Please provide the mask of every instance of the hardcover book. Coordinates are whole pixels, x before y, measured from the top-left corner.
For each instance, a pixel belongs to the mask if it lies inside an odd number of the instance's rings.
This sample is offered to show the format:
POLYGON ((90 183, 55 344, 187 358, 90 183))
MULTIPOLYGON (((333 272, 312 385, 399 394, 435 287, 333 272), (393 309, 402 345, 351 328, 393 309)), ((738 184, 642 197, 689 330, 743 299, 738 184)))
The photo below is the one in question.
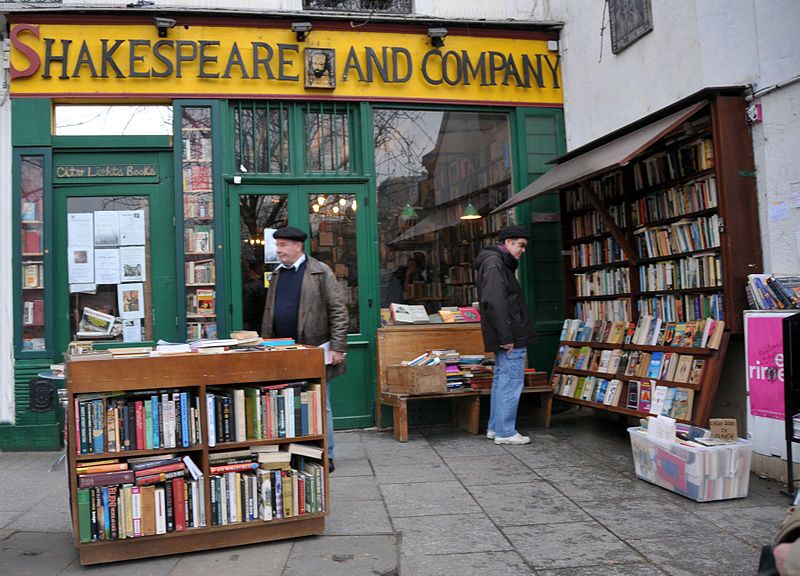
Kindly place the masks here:
POLYGON ((678 361, 675 375, 673 379, 674 381, 683 383, 688 382, 692 367, 693 360, 693 356, 689 355, 680 355, 678 361))

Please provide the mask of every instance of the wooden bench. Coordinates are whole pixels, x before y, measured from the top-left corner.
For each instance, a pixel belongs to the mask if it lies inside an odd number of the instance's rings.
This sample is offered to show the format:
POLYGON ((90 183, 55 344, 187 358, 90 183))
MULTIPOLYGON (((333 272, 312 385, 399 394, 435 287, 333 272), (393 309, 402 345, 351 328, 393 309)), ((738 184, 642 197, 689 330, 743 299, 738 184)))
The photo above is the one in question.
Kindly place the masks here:
MULTIPOLYGON (((406 442, 408 438, 408 401, 415 400, 446 399, 452 400, 451 413, 453 424, 473 434, 479 434, 480 397, 490 397, 491 389, 473 390, 469 389, 435 393, 409 395, 392 391, 392 383, 388 381, 386 367, 415 357, 429 350, 454 349, 461 354, 484 354, 481 331, 479 323, 447 324, 395 326, 380 328, 377 333, 377 370, 378 374, 377 397, 377 426, 381 430, 381 407, 385 405, 393 407, 394 435, 399 442, 406 442)), ((532 375, 527 382, 533 385, 523 387, 523 398, 529 394, 538 394, 538 406, 531 409, 531 415, 541 426, 549 427, 553 391, 546 373, 540 372, 532 375)))

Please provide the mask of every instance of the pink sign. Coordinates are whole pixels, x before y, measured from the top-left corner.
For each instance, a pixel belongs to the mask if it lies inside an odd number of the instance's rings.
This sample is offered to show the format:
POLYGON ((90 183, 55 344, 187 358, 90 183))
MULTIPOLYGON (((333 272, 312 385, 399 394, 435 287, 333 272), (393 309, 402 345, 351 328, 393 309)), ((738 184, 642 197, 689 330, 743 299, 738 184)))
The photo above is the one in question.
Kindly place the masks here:
POLYGON ((785 415, 783 342, 782 329, 782 316, 766 316, 750 315, 746 317, 747 357, 747 374, 750 402, 751 415, 783 420, 785 415))

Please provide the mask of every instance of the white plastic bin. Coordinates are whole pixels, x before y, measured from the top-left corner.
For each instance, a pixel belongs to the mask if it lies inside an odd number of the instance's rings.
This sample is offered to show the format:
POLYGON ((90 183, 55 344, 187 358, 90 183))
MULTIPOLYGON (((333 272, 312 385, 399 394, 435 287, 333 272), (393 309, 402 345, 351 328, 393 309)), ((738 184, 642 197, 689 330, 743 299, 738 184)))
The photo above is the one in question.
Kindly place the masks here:
POLYGON ((648 436, 646 430, 639 427, 632 427, 628 429, 630 436, 636 474, 640 478, 697 501, 702 502, 746 497, 748 493, 752 447, 752 441, 740 439, 737 443, 710 447, 690 446, 684 444, 667 442, 648 436))

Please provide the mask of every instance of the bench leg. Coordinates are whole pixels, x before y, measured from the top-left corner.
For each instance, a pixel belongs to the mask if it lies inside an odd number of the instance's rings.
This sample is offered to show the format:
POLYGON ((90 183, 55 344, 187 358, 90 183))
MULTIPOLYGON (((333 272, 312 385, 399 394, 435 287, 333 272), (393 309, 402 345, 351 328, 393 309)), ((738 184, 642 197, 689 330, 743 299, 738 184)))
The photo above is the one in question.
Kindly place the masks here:
POLYGON ((394 423, 394 437, 399 442, 407 442, 408 438, 408 425, 407 402, 405 398, 399 398, 397 405, 393 407, 394 423))
POLYGON ((456 426, 472 434, 478 434, 479 428, 479 423, 480 401, 478 396, 469 396, 471 397, 454 398, 452 409, 453 421, 456 426))
POLYGON ((537 395, 537 399, 538 405, 529 407, 529 413, 533 421, 547 429, 550 425, 552 402, 552 393, 542 393, 537 395))

